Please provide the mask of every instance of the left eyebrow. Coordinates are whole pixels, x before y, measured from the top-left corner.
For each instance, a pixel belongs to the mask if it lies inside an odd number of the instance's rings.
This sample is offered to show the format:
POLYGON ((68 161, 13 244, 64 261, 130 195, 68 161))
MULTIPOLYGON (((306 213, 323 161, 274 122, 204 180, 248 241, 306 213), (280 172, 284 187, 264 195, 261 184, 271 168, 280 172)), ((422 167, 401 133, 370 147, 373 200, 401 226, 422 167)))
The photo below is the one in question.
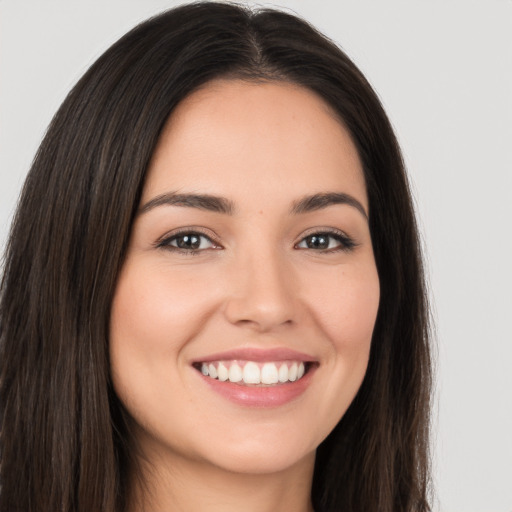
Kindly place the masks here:
POLYGON ((157 196, 146 203, 139 209, 139 214, 143 214, 157 207, 165 205, 172 206, 176 206, 194 208, 230 215, 234 213, 235 209, 234 204, 229 200, 225 198, 206 194, 181 194, 172 192, 162 194, 157 196))
POLYGON ((357 199, 350 195, 345 193, 327 192, 329 193, 319 193, 312 195, 306 196, 293 203, 291 211, 292 214, 301 214, 325 208, 332 205, 341 204, 345 204, 355 208, 362 214, 368 222, 368 215, 362 204, 357 199))

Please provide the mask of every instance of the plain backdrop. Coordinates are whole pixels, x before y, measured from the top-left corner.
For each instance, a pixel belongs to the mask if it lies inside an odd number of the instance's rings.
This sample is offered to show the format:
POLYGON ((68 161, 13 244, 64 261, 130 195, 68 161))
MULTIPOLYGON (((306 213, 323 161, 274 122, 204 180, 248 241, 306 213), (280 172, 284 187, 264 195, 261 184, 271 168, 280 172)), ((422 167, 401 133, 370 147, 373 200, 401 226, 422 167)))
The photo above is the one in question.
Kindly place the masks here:
MULTIPOLYGON (((339 44, 351 56, 377 90, 396 129, 410 173, 426 251, 437 330, 438 368, 433 447, 435 458, 436 510, 443 512, 512 512, 512 35, 512 0, 282 0, 261 5, 281 6, 302 15, 339 44)), ((0 0, 0 247, 4 247, 12 214, 25 176, 46 127, 68 91, 87 68, 109 45, 142 19, 179 3, 168 0, 0 0)))

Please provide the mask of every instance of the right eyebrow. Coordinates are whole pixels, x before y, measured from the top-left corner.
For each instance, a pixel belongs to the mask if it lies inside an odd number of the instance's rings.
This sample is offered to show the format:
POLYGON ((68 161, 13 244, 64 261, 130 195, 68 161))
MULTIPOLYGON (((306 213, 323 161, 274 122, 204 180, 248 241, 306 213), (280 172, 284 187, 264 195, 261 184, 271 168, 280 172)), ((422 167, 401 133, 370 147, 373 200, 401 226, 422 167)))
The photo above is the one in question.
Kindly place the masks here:
POLYGON ((293 204, 292 211, 293 214, 300 214, 322 209, 337 204, 345 204, 351 206, 361 213, 364 218, 368 221, 368 215, 361 202, 351 195, 341 192, 328 192, 324 193, 319 193, 304 197, 293 204))
POLYGON ((206 194, 181 194, 172 192, 159 195, 150 200, 139 209, 138 214, 143 214, 157 207, 166 205, 169 206, 175 206, 195 208, 229 215, 233 215, 235 208, 233 202, 223 197, 206 194))

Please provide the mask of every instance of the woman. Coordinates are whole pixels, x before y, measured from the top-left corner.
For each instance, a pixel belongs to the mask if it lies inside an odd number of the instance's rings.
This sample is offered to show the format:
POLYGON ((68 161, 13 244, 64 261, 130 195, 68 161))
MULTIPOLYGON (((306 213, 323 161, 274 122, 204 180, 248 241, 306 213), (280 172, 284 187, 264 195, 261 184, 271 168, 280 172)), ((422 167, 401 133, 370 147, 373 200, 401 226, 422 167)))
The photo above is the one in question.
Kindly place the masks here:
POLYGON ((425 293, 416 225, 399 147, 376 95, 352 62, 334 45, 301 20, 273 10, 254 12, 229 4, 201 3, 179 7, 141 24, 112 46, 81 79, 55 116, 29 173, 11 231, 1 297, 1 510, 129 511, 172 510, 428 511, 428 420, 431 377, 425 293))

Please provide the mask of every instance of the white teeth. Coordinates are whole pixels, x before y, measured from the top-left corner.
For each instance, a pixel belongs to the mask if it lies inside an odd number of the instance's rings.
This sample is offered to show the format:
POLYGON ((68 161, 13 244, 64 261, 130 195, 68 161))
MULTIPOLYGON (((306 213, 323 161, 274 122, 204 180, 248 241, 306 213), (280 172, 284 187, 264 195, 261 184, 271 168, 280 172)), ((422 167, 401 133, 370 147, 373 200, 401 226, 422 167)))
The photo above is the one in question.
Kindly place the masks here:
POLYGON ((274 385, 280 383, 294 382, 300 379, 304 376, 306 369, 305 363, 296 361, 258 363, 251 361, 244 362, 230 361, 216 361, 218 362, 201 363, 200 370, 202 374, 218 380, 249 385, 274 385))
POLYGON ((278 382, 279 378, 277 367, 274 363, 265 363, 262 368, 261 373, 261 382, 264 384, 274 384, 278 382))
POLYGON ((238 364, 236 363, 235 363, 230 366, 228 376, 230 382, 235 382, 233 383, 240 382, 242 379, 242 370, 238 364))
POLYGON ((293 363, 289 369, 289 373, 288 376, 289 380, 293 382, 296 380, 297 380, 297 376, 298 368, 297 363, 293 363))
POLYGON ((279 382, 283 383, 288 381, 288 376, 289 372, 288 371, 288 367, 286 364, 282 364, 279 370, 278 376, 279 382))
POLYGON ((253 362, 249 362, 245 364, 243 371, 243 379, 244 383, 249 384, 259 384, 261 381, 260 370, 257 364, 253 362))
POLYGON ((229 376, 229 372, 227 368, 223 363, 219 363, 217 370, 218 378, 220 381, 224 381, 228 380, 229 376))
POLYGON ((297 378, 298 379, 299 379, 304 375, 305 371, 305 366, 303 362, 300 362, 298 367, 297 378))
POLYGON ((208 369, 209 375, 213 378, 217 378, 217 371, 214 365, 213 364, 209 364, 208 369))

